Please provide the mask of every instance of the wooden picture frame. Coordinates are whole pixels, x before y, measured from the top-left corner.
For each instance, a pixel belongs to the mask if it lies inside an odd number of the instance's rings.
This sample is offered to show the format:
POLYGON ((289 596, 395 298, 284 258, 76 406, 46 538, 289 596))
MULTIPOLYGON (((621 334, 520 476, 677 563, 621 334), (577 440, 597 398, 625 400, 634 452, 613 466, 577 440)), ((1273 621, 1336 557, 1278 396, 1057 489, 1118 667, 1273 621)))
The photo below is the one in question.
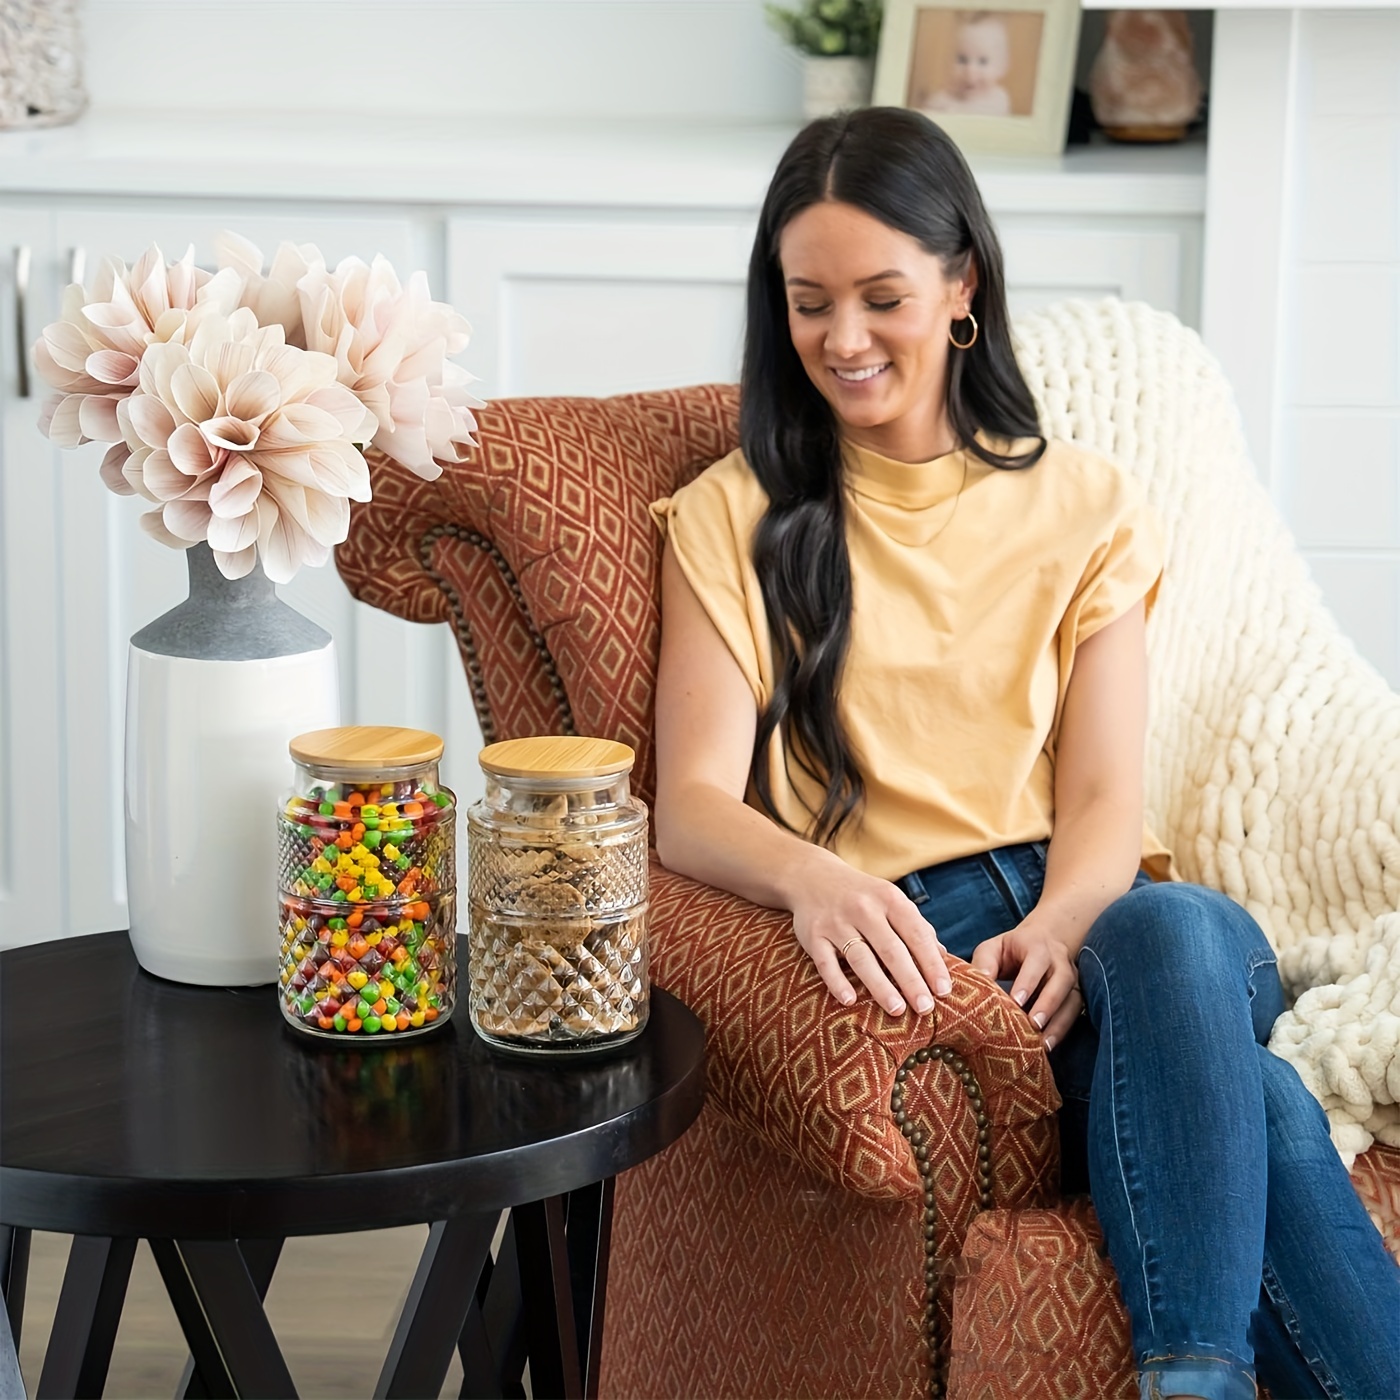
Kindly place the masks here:
POLYGON ((988 0, 988 9, 959 0, 887 0, 873 85, 875 103, 918 109, 948 131, 964 151, 1015 154, 1058 154, 1063 152, 1071 100, 1080 24, 1080 0, 988 0))

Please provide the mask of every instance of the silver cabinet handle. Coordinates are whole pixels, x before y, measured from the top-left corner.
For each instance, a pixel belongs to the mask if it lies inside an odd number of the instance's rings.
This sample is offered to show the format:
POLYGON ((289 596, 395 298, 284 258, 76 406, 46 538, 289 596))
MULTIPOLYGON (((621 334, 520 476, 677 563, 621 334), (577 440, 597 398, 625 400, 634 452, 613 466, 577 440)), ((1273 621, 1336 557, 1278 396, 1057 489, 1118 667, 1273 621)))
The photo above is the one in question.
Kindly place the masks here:
POLYGON ((31 264, 31 248, 25 244, 14 248, 14 266, 16 307, 15 312, 18 398, 24 399, 30 396, 26 316, 31 264))
POLYGON ((80 246, 73 246, 69 252, 68 283, 83 284, 86 265, 86 250, 80 246))

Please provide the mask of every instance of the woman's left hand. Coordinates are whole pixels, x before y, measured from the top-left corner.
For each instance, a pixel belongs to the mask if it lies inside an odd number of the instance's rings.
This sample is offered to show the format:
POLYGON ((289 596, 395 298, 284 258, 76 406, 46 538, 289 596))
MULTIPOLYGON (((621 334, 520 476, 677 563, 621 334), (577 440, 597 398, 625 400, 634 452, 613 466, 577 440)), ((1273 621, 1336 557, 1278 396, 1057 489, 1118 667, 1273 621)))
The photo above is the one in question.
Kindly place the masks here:
POLYGON ((973 952, 970 965, 995 980, 1014 979, 1010 992, 1014 1000, 1025 1008, 1032 1022, 1042 1032, 1047 1051, 1059 1043, 1084 1008, 1084 998, 1079 986, 1077 967, 1068 946, 1049 931, 1044 922, 1034 912, 1016 928, 982 942, 973 952))

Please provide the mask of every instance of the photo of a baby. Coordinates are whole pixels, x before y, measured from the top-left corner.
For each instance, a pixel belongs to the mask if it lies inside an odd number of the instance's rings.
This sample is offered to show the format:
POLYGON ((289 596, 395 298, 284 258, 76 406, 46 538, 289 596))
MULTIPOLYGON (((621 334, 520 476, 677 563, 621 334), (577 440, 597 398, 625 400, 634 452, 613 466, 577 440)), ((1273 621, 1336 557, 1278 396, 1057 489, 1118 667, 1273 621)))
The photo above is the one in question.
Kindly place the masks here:
POLYGON ((1043 15, 1033 11, 958 10, 930 7, 919 9, 909 82, 909 104, 930 113, 953 113, 999 117, 1028 116, 1033 112, 1043 15))
POLYGON ((964 151, 994 154, 1060 154, 1064 149, 1078 50, 1081 0, 989 0, 990 8, 981 8, 975 0, 885 0, 874 84, 874 102, 917 109, 948 131, 964 151))

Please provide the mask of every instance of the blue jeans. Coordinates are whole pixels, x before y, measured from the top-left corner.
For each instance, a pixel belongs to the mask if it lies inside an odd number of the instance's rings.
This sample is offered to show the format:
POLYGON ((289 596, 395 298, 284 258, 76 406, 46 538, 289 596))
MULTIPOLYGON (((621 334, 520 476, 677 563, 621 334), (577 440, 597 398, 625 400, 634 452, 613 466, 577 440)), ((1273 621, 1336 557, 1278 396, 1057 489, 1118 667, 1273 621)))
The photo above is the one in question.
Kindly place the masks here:
MULTIPOLYGON (((1132 889, 1097 918, 1080 952, 1078 970, 1088 1009, 1049 1056, 1061 1097, 1062 1188, 1091 1193, 1127 1307, 1144 1400, 1177 1395, 1249 1400, 1256 1372, 1277 1399, 1392 1400, 1400 1396, 1400 1272, 1367 1215, 1329 1138, 1326 1116, 1291 1067, 1263 1044, 1284 1004, 1273 953, 1253 918, 1223 895, 1194 885, 1153 883, 1141 875, 1132 889)), ((1038 902, 1045 875, 1046 845, 1037 841, 931 867, 900 880, 952 955, 968 960, 979 943, 1018 924, 1038 902)))

